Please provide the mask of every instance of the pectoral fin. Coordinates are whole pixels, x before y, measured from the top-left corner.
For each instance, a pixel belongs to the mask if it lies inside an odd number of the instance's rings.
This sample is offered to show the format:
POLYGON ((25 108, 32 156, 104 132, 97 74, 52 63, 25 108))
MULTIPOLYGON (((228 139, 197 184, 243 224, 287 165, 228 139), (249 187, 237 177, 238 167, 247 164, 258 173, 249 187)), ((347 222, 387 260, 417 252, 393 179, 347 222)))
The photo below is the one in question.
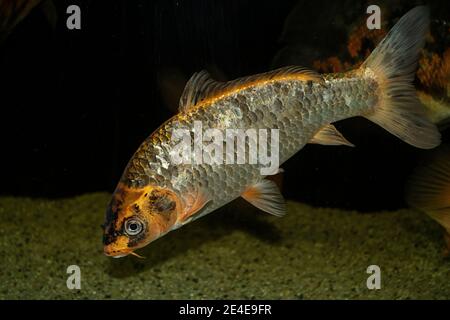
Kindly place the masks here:
POLYGON ((178 223, 183 225, 191 221, 195 218, 198 218, 202 216, 201 214, 203 210, 210 201, 208 194, 202 190, 197 191, 187 203, 184 210, 181 214, 178 219, 178 223))
POLYGON ((311 139, 309 143, 327 145, 344 145, 354 147, 354 145, 344 138, 342 134, 331 124, 325 126, 311 139))
POLYGON ((247 201, 259 209, 269 213, 276 216, 282 216, 286 214, 286 205, 284 199, 275 183, 272 181, 265 179, 247 188, 241 196, 247 201))

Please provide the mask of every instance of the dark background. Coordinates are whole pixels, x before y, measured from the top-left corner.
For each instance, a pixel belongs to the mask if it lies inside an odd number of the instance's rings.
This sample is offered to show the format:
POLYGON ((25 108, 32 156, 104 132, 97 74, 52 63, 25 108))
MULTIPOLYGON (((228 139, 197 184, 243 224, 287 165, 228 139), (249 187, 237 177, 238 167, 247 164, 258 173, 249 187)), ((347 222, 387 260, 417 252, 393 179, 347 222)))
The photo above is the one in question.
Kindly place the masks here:
MULTIPOLYGON (((176 1, 170 0, 148 1, 74 1, 56 2, 58 19, 54 29, 38 6, 14 30, 0 47, 1 170, 0 193, 17 196, 50 197, 65 197, 96 191, 112 191, 130 157, 144 139, 160 124, 172 115, 183 83, 194 72, 207 68, 221 80, 262 72, 297 61, 304 66, 311 66, 313 59, 326 57, 341 49, 348 36, 339 21, 345 19, 352 21, 365 15, 367 3, 360 1, 232 1, 176 1), (78 4, 81 8, 81 30, 67 30, 65 9, 71 4, 78 4), (299 18, 294 34, 283 32, 285 20, 295 7, 299 18), (286 47, 293 41, 302 48, 294 58, 286 47)), ((317 205, 356 209, 366 211, 404 207, 403 192, 406 179, 426 152, 409 146, 365 119, 356 118, 343 121, 335 125, 357 148, 308 145, 285 164, 283 193, 289 198, 317 205)), ((434 1, 430 3, 433 17, 449 20, 449 5, 444 1, 434 1)), ((399 16, 421 1, 395 1, 399 16)), ((444 140, 448 142, 449 130, 444 133, 444 140)))

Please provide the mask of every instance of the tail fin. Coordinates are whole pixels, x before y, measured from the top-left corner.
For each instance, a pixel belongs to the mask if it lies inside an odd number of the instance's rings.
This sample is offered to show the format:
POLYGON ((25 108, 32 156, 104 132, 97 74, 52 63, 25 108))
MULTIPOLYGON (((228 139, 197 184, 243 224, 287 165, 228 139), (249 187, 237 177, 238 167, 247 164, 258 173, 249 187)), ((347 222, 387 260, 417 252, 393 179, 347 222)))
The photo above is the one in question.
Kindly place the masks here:
POLYGON ((364 115, 368 119, 376 123, 394 135, 417 148, 430 149, 440 145, 440 134, 435 125, 427 119, 424 109, 416 95, 413 83, 414 77, 420 52, 424 44, 429 22, 429 12, 427 8, 419 5, 403 16, 366 60, 361 67, 370 69, 375 75, 383 93, 380 102, 373 113, 364 115))

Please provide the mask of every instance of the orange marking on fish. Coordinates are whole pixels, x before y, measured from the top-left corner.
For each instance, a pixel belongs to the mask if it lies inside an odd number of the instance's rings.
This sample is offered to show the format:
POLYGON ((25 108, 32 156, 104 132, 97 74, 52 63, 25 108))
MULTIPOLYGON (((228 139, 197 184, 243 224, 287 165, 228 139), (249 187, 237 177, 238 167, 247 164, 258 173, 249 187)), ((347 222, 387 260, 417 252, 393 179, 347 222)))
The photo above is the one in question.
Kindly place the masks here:
POLYGON ((245 199, 256 199, 260 197, 261 195, 261 193, 259 189, 252 186, 250 186, 242 193, 242 197, 245 199))
POLYGON ((248 89, 254 87, 267 85, 271 83, 285 81, 317 81, 317 77, 311 75, 305 74, 295 74, 286 74, 274 77, 267 78, 263 77, 260 79, 254 81, 243 83, 242 85, 223 91, 218 94, 198 102, 193 108, 197 108, 204 107, 210 105, 219 100, 232 95, 240 91, 248 89))

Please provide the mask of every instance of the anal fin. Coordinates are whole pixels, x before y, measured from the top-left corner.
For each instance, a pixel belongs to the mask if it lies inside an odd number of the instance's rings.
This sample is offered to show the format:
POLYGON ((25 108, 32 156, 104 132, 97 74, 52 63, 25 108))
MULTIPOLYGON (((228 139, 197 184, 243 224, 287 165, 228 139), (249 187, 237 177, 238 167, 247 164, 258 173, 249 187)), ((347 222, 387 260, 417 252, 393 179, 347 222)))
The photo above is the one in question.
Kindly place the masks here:
POLYGON ((354 145, 347 140, 332 124, 330 124, 325 126, 311 139, 309 143, 327 145, 344 145, 354 147, 354 145))

